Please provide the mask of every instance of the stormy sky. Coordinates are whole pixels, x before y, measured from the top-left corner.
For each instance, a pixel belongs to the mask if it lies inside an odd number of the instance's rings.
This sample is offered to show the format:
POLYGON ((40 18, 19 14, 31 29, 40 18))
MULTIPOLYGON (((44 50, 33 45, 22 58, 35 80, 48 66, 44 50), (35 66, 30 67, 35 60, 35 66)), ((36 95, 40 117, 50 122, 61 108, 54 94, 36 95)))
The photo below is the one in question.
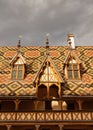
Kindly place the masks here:
POLYGON ((4 45, 5 46, 9 45, 16 46, 20 35, 22 36, 21 41, 22 46, 27 45, 45 45, 45 41, 46 35, 47 33, 51 34, 49 36, 50 45, 67 45, 67 33, 71 33, 75 35, 75 43, 77 46, 80 45, 93 45, 93 0, 0 0, 0 46, 4 45))

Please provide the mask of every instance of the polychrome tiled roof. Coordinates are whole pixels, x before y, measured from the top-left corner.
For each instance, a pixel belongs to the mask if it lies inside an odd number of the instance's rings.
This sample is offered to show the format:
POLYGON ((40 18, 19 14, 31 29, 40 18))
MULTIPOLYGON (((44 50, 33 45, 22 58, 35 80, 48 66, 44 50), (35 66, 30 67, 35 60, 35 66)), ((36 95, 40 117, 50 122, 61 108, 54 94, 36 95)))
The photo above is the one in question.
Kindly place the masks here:
MULTIPOLYGON (((17 47, 0 47, 0 94, 1 96, 14 95, 18 96, 21 95, 33 95, 36 93, 36 89, 33 85, 33 80, 37 73, 43 61, 46 54, 46 49, 45 47, 35 46, 29 46, 25 47, 21 47, 20 50, 20 51, 22 55, 25 59, 26 63, 26 75, 24 79, 22 80, 12 80, 11 77, 11 67, 9 63, 16 54, 17 50, 17 47)), ((74 50, 75 52, 75 53, 81 62, 81 66, 82 66, 81 70, 81 74, 82 76, 81 80, 74 81, 66 81, 62 87, 63 92, 61 93, 64 95, 78 95, 82 96, 87 95, 93 95, 93 46, 79 46, 74 50)), ((61 76, 63 76, 63 64, 69 52, 69 48, 66 46, 51 46, 49 50, 49 53, 57 69, 61 76)))

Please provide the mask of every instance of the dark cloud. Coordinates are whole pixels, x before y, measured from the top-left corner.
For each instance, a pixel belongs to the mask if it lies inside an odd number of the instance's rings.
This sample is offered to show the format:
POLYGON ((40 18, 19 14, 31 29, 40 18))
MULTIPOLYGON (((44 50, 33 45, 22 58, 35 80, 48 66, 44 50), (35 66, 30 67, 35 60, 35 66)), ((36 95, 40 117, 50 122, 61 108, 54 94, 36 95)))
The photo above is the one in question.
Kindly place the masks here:
POLYGON ((50 41, 51 45, 66 45, 67 43, 67 35, 69 32, 73 33, 76 37, 76 44, 79 45, 92 45, 93 41, 92 37, 93 33, 92 27, 93 29, 93 0, 17 0, 19 1, 13 0, 0 0, 0 45, 16 45, 18 38, 19 34, 23 36, 22 40, 22 44, 25 45, 44 45, 45 37, 46 33, 50 33, 50 41))

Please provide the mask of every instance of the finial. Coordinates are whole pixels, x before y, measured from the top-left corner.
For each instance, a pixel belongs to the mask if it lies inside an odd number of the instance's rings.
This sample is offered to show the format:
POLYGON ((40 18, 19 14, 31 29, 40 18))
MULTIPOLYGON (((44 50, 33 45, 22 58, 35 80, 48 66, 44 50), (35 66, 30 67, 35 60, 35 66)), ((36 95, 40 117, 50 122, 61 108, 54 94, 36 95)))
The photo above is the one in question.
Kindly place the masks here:
POLYGON ((18 44, 17 47, 20 48, 21 46, 21 42, 22 41, 18 40, 18 44))
POLYGON ((49 48, 49 41, 48 36, 49 38, 49 34, 50 33, 46 34, 46 48, 49 48))
POLYGON ((46 54, 49 55, 49 41, 48 36, 49 38, 49 34, 50 33, 46 34, 46 54))
POLYGON ((21 40, 22 36, 21 35, 17 36, 19 37, 18 43, 17 48, 18 46, 18 52, 21 46, 21 40))

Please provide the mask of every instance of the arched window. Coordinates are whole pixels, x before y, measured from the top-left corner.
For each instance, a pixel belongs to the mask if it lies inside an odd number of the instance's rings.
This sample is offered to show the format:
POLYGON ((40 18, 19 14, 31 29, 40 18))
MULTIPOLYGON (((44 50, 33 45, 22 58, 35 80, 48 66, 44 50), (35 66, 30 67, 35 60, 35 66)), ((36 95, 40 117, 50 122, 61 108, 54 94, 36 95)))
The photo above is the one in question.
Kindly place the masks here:
POLYGON ((54 85, 50 86, 49 91, 49 95, 50 97, 54 97, 58 98, 59 97, 58 92, 58 86, 57 86, 53 84, 54 85))
POLYGON ((42 86, 41 84, 38 88, 38 97, 41 98, 46 98, 47 96, 47 87, 46 86, 42 84, 42 86))

